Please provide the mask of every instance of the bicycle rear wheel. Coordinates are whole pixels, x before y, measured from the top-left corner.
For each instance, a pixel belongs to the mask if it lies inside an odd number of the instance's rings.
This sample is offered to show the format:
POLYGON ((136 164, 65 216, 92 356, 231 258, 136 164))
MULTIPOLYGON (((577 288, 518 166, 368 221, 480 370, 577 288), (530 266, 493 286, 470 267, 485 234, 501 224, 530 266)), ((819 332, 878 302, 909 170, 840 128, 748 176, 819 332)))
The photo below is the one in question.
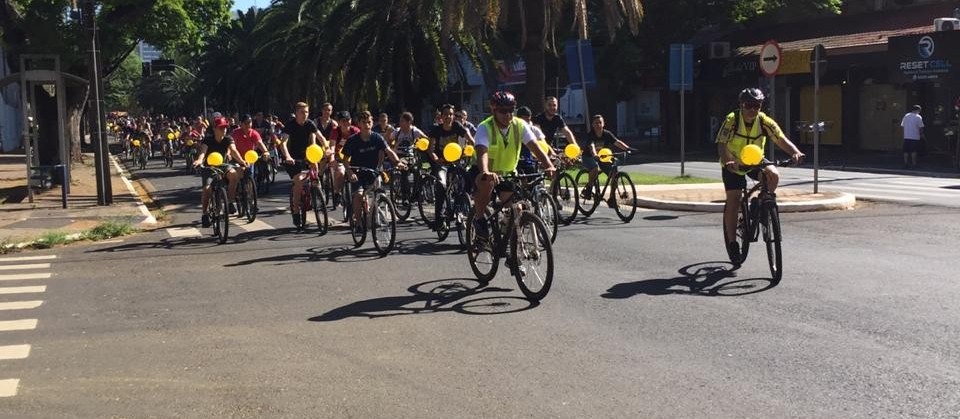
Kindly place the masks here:
POLYGON ((731 253, 731 249, 727 245, 727 229, 725 221, 724 224, 724 245, 731 263, 736 266, 740 266, 745 261, 747 257, 752 236, 749 225, 750 223, 746 198, 741 200, 737 217, 737 225, 735 235, 735 239, 739 251, 739 255, 731 253))
POLYGON ((615 202, 615 211, 620 219, 626 223, 631 221, 635 215, 636 211, 636 189, 632 180, 627 173, 619 172, 611 185, 615 188, 612 192, 611 200, 615 202))
MULTIPOLYGON (((484 284, 489 283, 496 275, 499 265, 500 255, 496 248, 500 242, 500 234, 498 230, 498 222, 494 219, 488 223, 487 227, 488 233, 487 237, 478 238, 475 229, 474 217, 477 217, 475 208, 466 222, 467 253, 470 266, 478 281, 484 284)), ((489 209, 485 213, 490 214, 489 209)))
POLYGON ((215 225, 214 230, 220 244, 224 244, 227 240, 229 235, 229 220, 227 195, 226 190, 222 187, 213 188, 213 201, 210 205, 215 205, 215 216, 212 221, 215 225))
POLYGON ((244 205, 245 213, 248 223, 255 221, 258 214, 258 200, 256 187, 251 179, 245 179, 240 185, 244 190, 243 194, 245 199, 244 205))
POLYGON ((559 220, 559 216, 556 202, 552 196, 546 193, 546 191, 541 191, 536 193, 535 206, 535 212, 537 216, 541 218, 545 225, 550 238, 551 243, 553 243, 557 236, 559 220))
POLYGON ((415 183, 412 169, 405 172, 402 172, 400 176, 394 179, 390 187, 390 196, 397 211, 397 217, 399 222, 405 221, 409 216, 412 211, 413 204, 412 193, 412 188, 415 183))
POLYGON ((420 218, 423 223, 428 226, 432 226, 436 216, 435 211, 435 186, 436 180, 431 176, 421 177, 422 178, 417 188, 418 194, 417 205, 420 218))
POLYGON ((513 266, 511 270, 523 294, 531 301, 539 301, 545 297, 549 291, 552 284, 554 265, 552 247, 546 225, 536 216, 530 213, 522 213, 518 230, 510 240, 511 250, 510 258, 513 266))
POLYGON ((467 244, 466 225, 469 219, 471 209, 472 205, 468 193, 460 192, 455 200, 454 213, 454 217, 453 221, 461 248, 466 249, 467 244))
POLYGON ((778 283, 782 277, 782 263, 781 232, 778 208, 775 202, 770 202, 764 205, 764 211, 762 215, 761 227, 764 241, 766 245, 767 256, 773 282, 778 283))
POLYGON ((311 192, 311 204, 317 224, 318 234, 321 235, 325 235, 328 231, 328 217, 325 202, 322 191, 318 185, 314 185, 310 188, 311 192))
POLYGON ((578 211, 586 217, 590 217, 598 207, 602 198, 599 191, 599 174, 592 184, 587 184, 589 177, 589 172, 585 170, 580 170, 576 177, 576 185, 583 185, 580 191, 586 191, 592 196, 588 199, 580 197, 578 204, 578 211))
MULTIPOLYGON (((452 216, 452 204, 446 194, 446 192, 437 197, 437 207, 435 214, 435 220, 434 225, 439 241, 444 241, 449 236, 450 228, 450 223, 452 216)), ((438 187, 442 187, 438 183, 438 187)))
POLYGON ((372 228, 372 235, 373 243, 378 252, 381 256, 385 256, 395 247, 396 237, 396 224, 397 220, 396 211, 392 202, 384 195, 378 194, 376 207, 373 213, 372 228))
POLYGON ((560 173, 557 178, 557 182, 551 186, 551 193, 557 205, 558 215, 558 222, 563 225, 569 225, 575 219, 577 212, 579 196, 578 188, 572 176, 568 173, 560 173))

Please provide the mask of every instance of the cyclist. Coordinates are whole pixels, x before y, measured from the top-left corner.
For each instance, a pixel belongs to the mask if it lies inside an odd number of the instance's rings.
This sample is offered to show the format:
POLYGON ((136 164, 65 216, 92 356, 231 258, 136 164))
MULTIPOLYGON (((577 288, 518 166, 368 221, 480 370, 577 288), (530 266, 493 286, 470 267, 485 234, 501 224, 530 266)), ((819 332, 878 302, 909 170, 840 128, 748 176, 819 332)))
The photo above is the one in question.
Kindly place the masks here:
POLYGON ((317 118, 317 125, 324 137, 329 139, 333 137, 334 130, 338 128, 338 124, 336 120, 333 119, 333 106, 328 102, 321 105, 321 116, 317 118))
POLYGON ((452 143, 456 143, 462 146, 460 138, 465 138, 465 144, 474 145, 474 138, 465 127, 455 120, 454 105, 444 104, 439 109, 441 123, 432 127, 428 134, 430 145, 428 149, 428 155, 431 161, 431 171, 438 181, 435 190, 436 202, 435 200, 437 214, 442 213, 446 190, 448 183, 447 174, 448 164, 457 163, 447 161, 443 154, 445 146, 452 143))
POLYGON ((309 105, 303 102, 298 102, 295 106, 295 113, 293 118, 284 124, 281 147, 287 172, 293 182, 291 208, 294 225, 300 225, 300 205, 302 190, 302 184, 306 176, 304 171, 308 169, 307 164, 312 168, 316 166, 320 173, 326 167, 326 163, 322 158, 318 167, 315 163, 304 162, 306 157, 306 147, 315 144, 320 144, 328 156, 332 153, 326 140, 319 131, 315 123, 307 118, 309 111, 309 105))
POLYGON ((425 138, 426 134, 413 124, 413 115, 409 112, 403 112, 400 117, 398 126, 391 137, 390 146, 396 153, 400 149, 404 153, 408 153, 415 141, 420 138, 425 138))
MULTIPOLYGON (((599 156, 597 156, 597 144, 602 143, 602 148, 608 148, 615 147, 624 151, 629 151, 632 149, 621 140, 616 137, 611 131, 605 129, 605 121, 603 115, 598 114, 591 116, 591 129, 584 139, 579 145, 582 151, 581 167, 585 170, 589 171, 588 185, 592 185, 594 181, 599 173, 599 156)), ((592 193, 591 188, 585 188, 581 195, 585 199, 592 199, 592 193)))
POLYGON ((389 115, 386 113, 381 113, 378 117, 377 124, 373 127, 372 131, 379 134, 384 137, 389 145, 392 141, 392 136, 395 129, 389 122, 389 115))
MULTIPOLYGON (((405 165, 388 146, 383 136, 373 131, 373 118, 371 113, 367 111, 361 111, 358 116, 359 131, 347 139, 342 149, 344 158, 349 158, 350 166, 354 166, 377 170, 382 165, 385 155, 400 169, 405 169, 405 165)), ((362 195, 359 189, 373 186, 378 174, 366 172, 355 173, 349 166, 345 169, 347 178, 351 183, 351 188, 354 192, 352 199, 354 209, 361 208, 362 195)), ((362 211, 354 210, 353 215, 359 227, 362 211)))
MULTIPOLYGON (((246 165, 239 153, 232 138, 226 133, 230 123, 223 117, 214 120, 214 128, 213 135, 205 137, 200 145, 200 149, 193 167, 198 167, 203 163, 207 153, 218 152, 223 156, 225 163, 230 157, 245 169, 246 165)), ((232 165, 226 170, 226 179, 228 186, 228 210, 231 215, 237 212, 234 202, 240 175, 232 165)), ((207 214, 210 192, 210 178, 205 171, 202 180, 203 189, 202 194, 202 218, 201 223, 204 228, 210 227, 210 221, 207 214)))
MULTIPOLYGON (((492 197, 495 187, 502 200, 507 200, 513 191, 511 183, 499 183, 500 176, 516 172, 523 144, 541 163, 548 176, 552 176, 555 170, 550 160, 537 144, 534 132, 526 122, 514 116, 516 100, 512 93, 505 91, 497 91, 490 97, 489 104, 492 115, 483 121, 478 127, 476 141, 477 164, 469 170, 475 181, 477 189, 474 195, 475 214, 483 214, 492 197)), ((478 239, 485 240, 488 235, 488 228, 485 217, 474 217, 474 226, 478 239)))
POLYGON ((774 193, 779 183, 779 173, 775 166, 762 164, 761 168, 745 171, 740 168, 740 154, 745 145, 754 144, 764 150, 767 138, 772 139, 777 146, 789 154, 795 163, 800 163, 805 155, 787 138, 777 123, 770 117, 760 111, 765 97, 762 91, 756 88, 745 88, 739 94, 739 109, 728 114, 717 135, 716 141, 722 169, 722 177, 726 194, 723 221, 726 227, 726 242, 731 255, 739 255, 739 248, 736 242, 736 233, 737 215, 742 195, 742 191, 746 186, 746 175, 757 181, 761 170, 769 190, 774 193))
MULTIPOLYGON (((232 131, 231 135, 241 156, 244 156, 249 150, 259 150, 262 159, 265 160, 270 156, 269 151, 263 141, 259 132, 253 129, 253 118, 248 114, 243 114, 240 118, 240 127, 232 131)), ((250 176, 255 176, 255 166, 250 166, 251 171, 250 176)))
POLYGON ((459 123, 465 127, 472 136, 476 136, 477 128, 473 123, 468 120, 468 112, 464 109, 461 108, 456 115, 456 119, 459 123))
MULTIPOLYGON (((533 155, 528 148, 523 148, 521 151, 521 156, 517 168, 520 173, 535 173, 537 169, 537 162, 533 155)), ((532 112, 530 108, 525 106, 520 106, 516 112, 516 116, 527 122, 534 134, 535 139, 538 141, 545 141, 545 136, 542 130, 537 126, 532 124, 531 121, 532 112)), ((549 157, 554 152, 551 146, 546 153, 549 157)))
POLYGON ((333 130, 333 134, 330 138, 330 142, 334 148, 334 153, 329 160, 334 170, 333 187, 333 205, 335 206, 340 202, 343 185, 345 170, 344 165, 336 159, 339 159, 340 152, 347 139, 360 132, 360 129, 351 124, 351 114, 347 111, 339 111, 336 116, 338 127, 333 130))
POLYGON ((557 97, 546 97, 544 104, 545 108, 544 112, 537 115, 532 119, 533 123, 539 126, 543 131, 549 144, 555 148, 563 148, 566 144, 558 144, 556 134, 559 130, 565 136, 567 144, 574 144, 575 138, 572 132, 566 124, 562 116, 558 114, 558 102, 557 97))

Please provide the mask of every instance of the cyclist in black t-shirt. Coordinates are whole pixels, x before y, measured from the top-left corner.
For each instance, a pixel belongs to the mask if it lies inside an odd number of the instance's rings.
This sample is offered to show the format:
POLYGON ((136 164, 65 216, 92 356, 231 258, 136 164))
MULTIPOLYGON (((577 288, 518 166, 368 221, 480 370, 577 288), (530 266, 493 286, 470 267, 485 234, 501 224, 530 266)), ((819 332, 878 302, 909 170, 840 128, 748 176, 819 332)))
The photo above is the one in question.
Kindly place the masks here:
POLYGON ((293 182, 291 208, 294 225, 299 225, 301 220, 299 220, 300 214, 299 206, 301 201, 302 185, 306 175, 304 171, 308 169, 316 168, 319 174, 326 168, 326 158, 321 158, 319 163, 304 163, 306 158, 306 150, 310 145, 319 144, 323 149, 326 157, 332 156, 332 151, 324 137, 319 131, 315 123, 307 118, 309 111, 309 105, 303 102, 298 102, 295 106, 295 117, 284 124, 281 147, 287 172, 293 182))
MULTIPOLYGON (((245 169, 246 164, 236 147, 232 138, 226 133, 230 123, 223 117, 214 120, 214 125, 213 135, 205 137, 201 143, 199 152, 193 164, 197 167, 204 163, 208 153, 216 152, 222 154, 224 163, 232 159, 236 164, 245 169)), ((234 202, 242 171, 239 172, 230 166, 226 171, 226 180, 228 188, 228 208, 230 214, 236 213, 236 208, 234 202)), ((209 176, 204 172, 202 180, 203 189, 201 198, 202 214, 201 224, 205 229, 211 225, 207 214, 210 192, 209 176)))
MULTIPOLYGON (((605 129, 605 122, 602 115, 598 114, 591 117, 591 129, 580 143, 579 145, 582 151, 582 157, 581 164, 582 168, 589 171, 589 177, 588 184, 592 184, 599 173, 599 157, 597 157, 597 143, 602 148, 608 148, 615 147, 625 151, 632 150, 629 146, 619 139, 610 131, 605 129)), ((582 195, 585 199, 592 199, 591 188, 584 188, 582 195)))
POLYGON ((544 133, 549 144, 555 148, 564 148, 566 144, 559 144, 556 140, 556 132, 561 131, 566 138, 567 144, 574 144, 575 138, 572 132, 566 124, 562 116, 557 113, 558 109, 558 100, 554 97, 547 97, 545 101, 545 111, 533 117, 532 122, 541 128, 544 133))

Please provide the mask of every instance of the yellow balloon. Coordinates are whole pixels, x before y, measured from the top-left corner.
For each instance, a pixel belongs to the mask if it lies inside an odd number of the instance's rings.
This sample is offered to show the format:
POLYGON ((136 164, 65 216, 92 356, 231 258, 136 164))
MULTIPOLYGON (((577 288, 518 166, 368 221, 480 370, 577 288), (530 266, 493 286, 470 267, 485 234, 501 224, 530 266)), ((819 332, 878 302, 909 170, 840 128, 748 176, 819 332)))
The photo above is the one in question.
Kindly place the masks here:
POLYGON ((473 145, 466 145, 463 150, 463 154, 467 157, 473 157, 475 153, 475 149, 473 145))
POLYGON ((454 162, 460 159, 463 151, 461 147, 458 143, 449 143, 444 147, 443 152, 444 159, 449 162, 454 162))
POLYGON ((418 150, 423 151, 427 151, 427 150, 429 146, 429 140, 423 137, 416 140, 415 144, 415 148, 418 150))
POLYGON ((259 156, 255 150, 248 150, 244 155, 244 161, 249 164, 254 164, 259 158, 259 156))
POLYGON ((598 152, 597 154, 601 162, 608 163, 612 161, 613 159, 613 151, 608 148, 601 148, 598 152))
POLYGON ((580 156, 581 152, 580 147, 576 144, 568 144, 564 149, 564 155, 570 159, 574 159, 580 156))
POLYGON ((542 150, 544 154, 549 154, 551 146, 546 141, 542 140, 540 141, 537 141, 538 144, 541 150, 542 150))
POLYGON ((277 138, 275 139, 274 140, 274 144, 278 146, 282 144, 282 140, 278 138, 277 138))
POLYGON ((306 150, 306 159, 311 163, 316 163, 320 161, 323 155, 322 147, 317 144, 313 144, 308 146, 306 150))
POLYGON ((172 132, 171 132, 167 134, 166 138, 171 141, 175 139, 175 134, 172 132))
POLYGON ((132 145, 135 147, 140 147, 140 141, 135 139, 136 140, 132 140, 132 145))
POLYGON ((188 146, 192 146, 194 145, 194 141, 191 139, 187 139, 186 141, 186 145, 188 146))
POLYGON ((763 155, 762 149, 759 146, 752 144, 746 146, 742 149, 740 154, 741 162, 745 165, 751 166, 759 164, 761 162, 763 155))
POLYGON ((211 152, 207 157, 206 161, 208 166, 219 166, 223 164, 224 160, 223 155, 218 152, 211 152))

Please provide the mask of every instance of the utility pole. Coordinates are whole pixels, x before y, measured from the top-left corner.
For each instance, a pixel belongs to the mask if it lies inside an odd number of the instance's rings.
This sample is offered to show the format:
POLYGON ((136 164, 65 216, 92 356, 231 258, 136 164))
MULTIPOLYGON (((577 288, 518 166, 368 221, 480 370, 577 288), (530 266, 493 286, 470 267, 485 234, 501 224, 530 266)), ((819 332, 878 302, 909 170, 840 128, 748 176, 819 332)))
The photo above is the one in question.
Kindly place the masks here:
POLYGON ((109 166, 108 162, 109 150, 106 135, 104 131, 105 119, 102 104, 103 87, 99 54, 99 43, 94 0, 83 0, 81 6, 81 23, 89 30, 90 43, 89 82, 90 96, 88 110, 91 139, 95 147, 95 172, 97 188, 98 205, 111 205, 113 200, 109 166))

